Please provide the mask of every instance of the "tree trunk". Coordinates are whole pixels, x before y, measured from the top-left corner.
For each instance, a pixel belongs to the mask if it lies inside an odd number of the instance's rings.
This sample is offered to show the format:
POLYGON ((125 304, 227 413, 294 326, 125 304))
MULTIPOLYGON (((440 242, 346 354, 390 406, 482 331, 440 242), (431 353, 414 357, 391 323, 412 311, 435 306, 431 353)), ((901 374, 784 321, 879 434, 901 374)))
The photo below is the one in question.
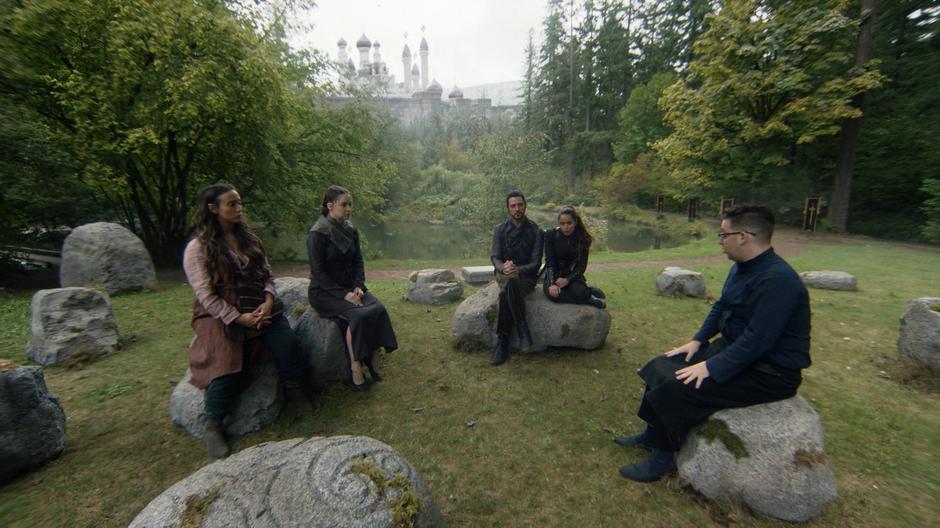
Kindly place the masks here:
MULTIPOLYGON (((833 227, 842 231, 846 231, 849 209, 850 195, 856 146, 860 130, 861 117, 845 120, 843 124, 838 163, 831 197, 828 217, 833 227)), ((876 0, 862 0, 862 14, 863 18, 857 46, 855 66, 862 67, 871 59, 876 0)), ((858 109, 862 109, 865 96, 864 92, 854 96, 851 104, 858 109)))

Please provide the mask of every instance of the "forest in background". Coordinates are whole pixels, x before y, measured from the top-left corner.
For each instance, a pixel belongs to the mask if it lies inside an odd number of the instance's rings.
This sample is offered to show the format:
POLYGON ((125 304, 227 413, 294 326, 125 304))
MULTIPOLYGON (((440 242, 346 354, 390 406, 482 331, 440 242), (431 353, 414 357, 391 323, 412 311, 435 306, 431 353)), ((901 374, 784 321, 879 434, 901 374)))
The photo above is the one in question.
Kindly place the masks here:
POLYGON ((798 223, 805 196, 819 193, 825 205, 823 227, 885 237, 940 243, 940 0, 817 0, 798 2, 759 0, 550 0, 542 28, 534 29, 520 59, 525 66, 521 106, 511 120, 458 111, 436 113, 420 127, 403 127, 372 103, 367 93, 349 105, 326 104, 325 97, 349 88, 337 85, 330 62, 316 53, 291 49, 286 40, 313 3, 302 0, 125 0, 47 0, 40 2, 0 1, 0 220, 5 226, 0 243, 21 245, 57 228, 99 220, 119 220, 140 235, 158 263, 174 264, 190 229, 195 192, 205 183, 227 180, 240 188, 252 219, 276 229, 308 225, 325 185, 339 182, 354 191, 357 218, 373 222, 392 215, 413 219, 486 224, 503 216, 501 198, 511 188, 522 188, 533 202, 601 205, 613 217, 654 207, 656 196, 666 195, 677 212, 690 197, 703 199, 703 213, 714 210, 721 195, 770 204, 784 222, 798 223))

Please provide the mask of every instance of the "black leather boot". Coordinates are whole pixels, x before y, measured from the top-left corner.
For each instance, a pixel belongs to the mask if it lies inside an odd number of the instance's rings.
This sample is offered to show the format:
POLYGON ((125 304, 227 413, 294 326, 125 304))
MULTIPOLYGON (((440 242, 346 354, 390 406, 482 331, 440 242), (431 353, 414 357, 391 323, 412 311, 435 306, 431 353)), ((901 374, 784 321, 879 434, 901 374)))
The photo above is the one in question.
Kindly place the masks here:
POLYGON ((532 338, 528 327, 527 323, 524 321, 517 326, 517 331, 519 339, 520 351, 529 351, 533 344, 532 338))
POLYGON ((606 297, 605 293, 600 289, 596 287, 592 286, 589 287, 589 288, 593 296, 598 298, 601 299, 605 299, 606 297))
POLYGON ((602 299, 592 295, 591 300, 590 298, 589 304, 597 308, 602 309, 606 308, 606 302, 602 299))
POLYGON ((509 356, 509 349, 508 336, 499 334, 497 338, 497 342, 495 350, 490 360, 490 364, 493 366, 497 366, 505 362, 509 356))

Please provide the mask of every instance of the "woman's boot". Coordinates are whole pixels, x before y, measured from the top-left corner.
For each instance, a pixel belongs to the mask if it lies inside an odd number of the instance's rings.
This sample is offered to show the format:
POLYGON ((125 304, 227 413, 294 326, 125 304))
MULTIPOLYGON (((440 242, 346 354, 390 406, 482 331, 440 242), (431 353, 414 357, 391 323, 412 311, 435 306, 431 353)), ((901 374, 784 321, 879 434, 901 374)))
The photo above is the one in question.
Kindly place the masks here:
POLYGON ((221 420, 210 418, 207 423, 206 432, 204 438, 207 448, 208 453, 211 457, 218 458, 223 458, 229 455, 230 449, 224 437, 224 428, 221 420))

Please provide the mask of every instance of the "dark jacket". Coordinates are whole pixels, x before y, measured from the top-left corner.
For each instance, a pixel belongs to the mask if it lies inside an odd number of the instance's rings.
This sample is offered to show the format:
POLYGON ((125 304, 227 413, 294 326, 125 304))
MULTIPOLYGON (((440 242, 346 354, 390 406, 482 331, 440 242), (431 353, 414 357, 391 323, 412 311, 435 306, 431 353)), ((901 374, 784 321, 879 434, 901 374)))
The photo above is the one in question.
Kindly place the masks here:
POLYGON ((544 239, 545 251, 545 284, 552 284, 558 277, 567 278, 570 282, 577 281, 583 281, 589 257, 589 247, 579 249, 574 238, 563 235, 558 227, 545 232, 544 239))
POLYGON ((509 219, 495 227, 491 251, 491 260, 496 272, 501 272, 504 262, 511 260, 516 266, 520 275, 537 276, 541 264, 543 248, 543 233, 539 226, 526 217, 518 227, 509 219))

